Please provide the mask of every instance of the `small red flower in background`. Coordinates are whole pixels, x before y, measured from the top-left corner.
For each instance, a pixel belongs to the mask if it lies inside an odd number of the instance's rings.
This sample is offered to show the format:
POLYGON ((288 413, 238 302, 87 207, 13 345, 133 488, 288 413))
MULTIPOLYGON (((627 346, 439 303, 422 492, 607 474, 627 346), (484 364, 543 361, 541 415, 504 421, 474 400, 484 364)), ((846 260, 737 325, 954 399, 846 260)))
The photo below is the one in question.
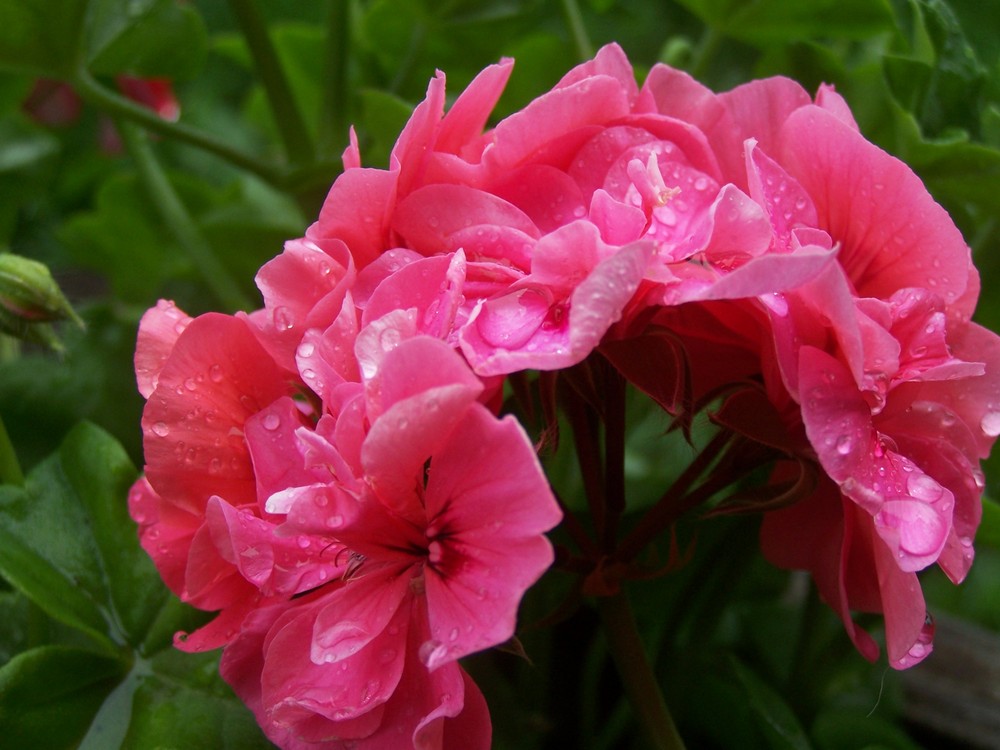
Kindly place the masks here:
MULTIPOLYGON (((83 102, 69 84, 59 81, 41 78, 37 80, 22 107, 32 119, 45 126, 63 128, 71 126, 77 122, 82 112, 83 102)), ((123 74, 116 77, 117 87, 125 96, 151 110, 165 120, 176 121, 180 115, 180 106, 170 80, 165 78, 142 78, 123 74)), ((102 151, 110 155, 119 154, 122 149, 121 141, 111 121, 103 117, 99 121, 99 140, 102 151)))

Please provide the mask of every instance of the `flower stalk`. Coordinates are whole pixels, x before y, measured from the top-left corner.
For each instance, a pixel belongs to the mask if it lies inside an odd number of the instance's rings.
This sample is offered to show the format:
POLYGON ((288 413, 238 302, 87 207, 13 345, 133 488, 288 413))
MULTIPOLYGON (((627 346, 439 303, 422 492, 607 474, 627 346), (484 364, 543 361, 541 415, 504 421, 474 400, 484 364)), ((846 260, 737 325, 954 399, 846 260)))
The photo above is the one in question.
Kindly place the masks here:
POLYGON ((221 304, 230 309, 249 309, 253 306, 249 298, 241 290, 200 231, 171 184, 156 157, 146 136, 133 124, 119 120, 117 125, 126 149, 135 162, 142 183, 146 190, 153 205, 181 247, 186 252, 202 278, 221 304))
POLYGON ((657 750, 682 750, 684 745, 662 694, 639 633, 629 600, 623 591, 613 595, 597 599, 597 606, 608 647, 622 681, 625 692, 638 720, 645 729, 651 747, 657 750))
POLYGON ((314 146, 304 119, 293 94, 262 15, 254 0, 229 0, 229 6, 239 25, 251 53, 256 71, 259 75, 289 161, 295 164, 310 163, 314 158, 314 146))

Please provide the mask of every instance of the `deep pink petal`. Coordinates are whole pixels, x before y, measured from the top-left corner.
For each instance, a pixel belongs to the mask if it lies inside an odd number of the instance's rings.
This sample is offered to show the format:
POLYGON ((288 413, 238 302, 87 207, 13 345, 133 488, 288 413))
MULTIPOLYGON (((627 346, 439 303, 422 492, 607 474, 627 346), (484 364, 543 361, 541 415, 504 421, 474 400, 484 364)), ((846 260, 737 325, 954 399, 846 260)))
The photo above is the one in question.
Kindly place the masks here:
POLYGON ((526 160, 542 147, 564 135, 591 125, 603 125, 628 114, 630 109, 629 93, 618 80, 607 75, 595 75, 561 88, 552 90, 533 101, 523 109, 500 122, 494 130, 494 147, 484 154, 484 159, 497 173, 501 173, 526 160))
POLYGON ((289 392, 290 379, 265 352, 245 323, 237 319, 217 314, 207 314, 196 319, 185 329, 160 373, 157 387, 148 400, 142 419, 147 478, 158 493, 179 505, 196 511, 202 509, 210 496, 216 494, 237 505, 255 502, 256 488, 249 455, 243 435, 246 419, 289 392))
POLYGON ((820 226, 842 245, 840 260, 860 295, 888 299, 895 291, 907 287, 931 288, 951 306, 960 301, 969 282, 970 251, 948 214, 933 199, 909 167, 872 144, 830 112, 811 105, 791 114, 781 132, 781 148, 768 148, 800 182, 816 203, 820 226))
POLYGON ((407 246, 429 256, 455 249, 449 239, 450 234, 474 225, 488 225, 509 226, 533 237, 539 237, 538 228, 522 210, 498 196, 463 185, 438 184, 421 187, 399 203, 393 218, 393 229, 406 239, 407 246))
POLYGON ((321 210, 318 221, 307 229, 306 238, 315 240, 330 239, 342 240, 350 250, 356 268, 361 269, 374 260, 388 246, 389 216, 396 199, 397 173, 374 169, 350 169, 339 176, 332 186, 321 210))
POLYGON ((435 145, 437 150, 468 157, 465 147, 478 139, 511 74, 514 63, 513 59, 505 58, 497 64, 488 66, 478 74, 450 108, 442 120, 435 145))

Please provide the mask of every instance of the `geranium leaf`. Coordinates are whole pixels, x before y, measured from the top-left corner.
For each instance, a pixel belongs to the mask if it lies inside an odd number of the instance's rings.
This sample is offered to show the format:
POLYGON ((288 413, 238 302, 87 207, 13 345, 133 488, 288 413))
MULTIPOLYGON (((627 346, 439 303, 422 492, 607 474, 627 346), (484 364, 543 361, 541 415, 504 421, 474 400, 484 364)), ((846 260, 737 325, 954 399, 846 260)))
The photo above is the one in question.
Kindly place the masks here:
POLYGON ((86 7, 86 0, 7 0, 0 4, 0 68, 31 71, 36 74, 57 77, 69 74, 75 61, 79 31, 82 25, 86 7))
POLYGON ((176 79, 190 78, 200 70, 207 52, 207 33, 202 19, 194 8, 169 0, 90 0, 87 19, 87 47, 88 67, 93 73, 104 74, 126 73, 145 77, 164 76, 176 79))
POLYGON ((776 750, 808 750, 811 746, 807 736, 791 708, 787 705, 780 695, 759 676, 735 657, 731 657, 731 664, 749 700, 751 709, 759 727, 766 738, 770 747, 776 750))
POLYGON ((0 495, 0 572, 55 619, 85 631, 106 647, 139 640, 161 606, 164 594, 151 563, 141 550, 128 518, 124 498, 137 473, 117 441, 98 428, 84 422, 69 433, 58 452, 32 470, 23 488, 3 487, 0 495))
POLYGON ((90 725, 97 709, 125 670, 125 665, 117 659, 73 647, 53 645, 38 648, 18 654, 0 669, 0 733, 6 746, 22 748, 44 748, 51 750, 76 747, 90 725))

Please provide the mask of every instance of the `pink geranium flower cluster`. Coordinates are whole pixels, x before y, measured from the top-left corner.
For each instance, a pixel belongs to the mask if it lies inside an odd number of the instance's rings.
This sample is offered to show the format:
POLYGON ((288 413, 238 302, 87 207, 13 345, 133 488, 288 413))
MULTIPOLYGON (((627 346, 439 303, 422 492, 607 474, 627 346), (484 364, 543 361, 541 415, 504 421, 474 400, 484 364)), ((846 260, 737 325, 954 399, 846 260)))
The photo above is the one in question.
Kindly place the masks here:
POLYGON ((169 586, 186 602, 221 614, 177 643, 186 650, 224 647, 221 670, 273 740, 282 747, 469 748, 489 746, 489 718, 481 695, 457 660, 510 639, 520 598, 553 561, 545 536, 562 518, 528 437, 512 416, 497 417, 504 376, 524 370, 558 370, 601 356, 673 414, 722 396, 717 423, 776 452, 771 485, 799 487, 796 503, 766 512, 762 536, 763 552, 778 565, 808 569, 865 657, 876 658, 876 643, 851 619, 854 611, 884 613, 890 664, 908 667, 930 652, 932 631, 915 573, 936 562, 957 583, 969 570, 982 486, 978 464, 1000 431, 1000 349, 997 337, 970 322, 979 282, 960 232, 908 168, 861 137, 844 99, 825 85, 814 98, 787 78, 755 81, 718 96, 679 71, 657 64, 640 89, 622 49, 611 44, 521 111, 483 130, 512 68, 509 60, 486 68, 445 112, 445 76, 436 76, 393 149, 389 170, 364 168, 354 139, 317 222, 259 271, 264 308, 248 314, 189 316, 163 301, 142 319, 136 356, 138 386, 148 401, 143 419, 146 471, 129 498, 143 543, 169 586))

